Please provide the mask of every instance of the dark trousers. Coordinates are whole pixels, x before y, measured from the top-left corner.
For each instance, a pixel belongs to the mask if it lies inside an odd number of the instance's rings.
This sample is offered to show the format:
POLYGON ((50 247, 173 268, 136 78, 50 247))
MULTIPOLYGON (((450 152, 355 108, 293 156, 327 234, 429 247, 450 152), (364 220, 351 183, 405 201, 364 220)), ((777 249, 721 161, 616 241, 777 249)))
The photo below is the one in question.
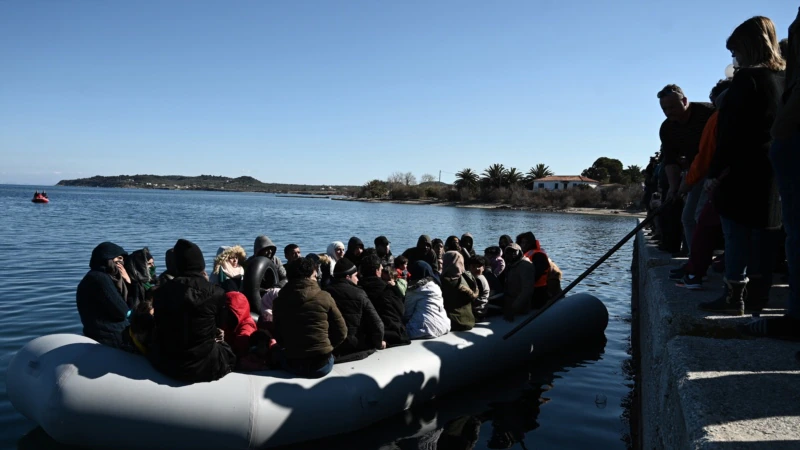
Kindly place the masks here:
POLYGON ((661 213, 661 231, 662 235, 661 244, 663 250, 672 253, 680 251, 681 246, 683 239, 683 232, 682 215, 684 204, 683 200, 676 196, 672 202, 665 204, 664 208, 661 213))
POLYGON ((785 245, 788 267, 790 289, 789 308, 789 315, 795 318, 800 319, 800 267, 800 177, 797 172, 800 168, 800 131, 795 131, 790 139, 774 140, 770 152, 770 157, 781 197, 783 224, 786 235, 785 245))
POLYGON ((723 238, 723 233, 720 218, 714 209, 711 201, 708 201, 704 207, 697 222, 692 239, 690 258, 686 268, 687 273, 697 276, 704 276, 712 263, 713 257, 713 252, 718 246, 723 238))

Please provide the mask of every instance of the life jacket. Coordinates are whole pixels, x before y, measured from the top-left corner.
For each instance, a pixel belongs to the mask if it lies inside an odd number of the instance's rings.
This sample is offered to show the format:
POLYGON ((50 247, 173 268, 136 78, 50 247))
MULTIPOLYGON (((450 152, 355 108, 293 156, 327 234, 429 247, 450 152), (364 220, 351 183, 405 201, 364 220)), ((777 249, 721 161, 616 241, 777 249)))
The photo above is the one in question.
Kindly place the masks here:
MULTIPOLYGON (((534 284, 535 288, 543 287, 547 287, 547 283, 550 270, 550 264, 548 267, 542 274, 538 274, 534 284)), ((542 249, 538 240, 535 240, 535 247, 524 254, 525 258, 532 262, 533 260, 533 256, 538 253, 542 254, 548 258, 548 262, 550 261, 543 249, 542 249)))

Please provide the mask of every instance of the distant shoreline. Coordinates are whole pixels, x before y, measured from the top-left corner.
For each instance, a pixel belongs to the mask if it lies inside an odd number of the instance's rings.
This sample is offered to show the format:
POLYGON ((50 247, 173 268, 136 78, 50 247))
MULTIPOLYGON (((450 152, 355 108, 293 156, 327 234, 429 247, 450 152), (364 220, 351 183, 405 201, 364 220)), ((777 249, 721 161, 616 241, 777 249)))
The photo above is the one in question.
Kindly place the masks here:
POLYGON ((621 209, 591 208, 582 208, 572 207, 563 209, 553 208, 541 208, 519 207, 508 204, 495 204, 483 202, 467 201, 414 200, 397 200, 375 199, 351 198, 333 198, 330 200, 341 201, 348 201, 370 203, 387 203, 417 205, 442 206, 465 208, 503 210, 570 214, 633 217, 646 217, 646 211, 632 211, 621 209))

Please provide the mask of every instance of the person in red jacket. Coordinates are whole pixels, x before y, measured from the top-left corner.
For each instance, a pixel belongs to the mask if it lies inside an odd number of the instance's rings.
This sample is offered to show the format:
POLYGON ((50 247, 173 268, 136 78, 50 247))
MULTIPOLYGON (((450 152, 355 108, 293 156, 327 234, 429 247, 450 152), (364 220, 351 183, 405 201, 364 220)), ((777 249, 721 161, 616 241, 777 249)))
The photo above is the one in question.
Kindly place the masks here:
POLYGON ((258 331, 256 323, 250 314, 250 306, 246 297, 240 292, 233 291, 226 293, 226 313, 223 327, 224 339, 232 348, 237 357, 237 370, 244 371, 253 371, 266 370, 270 366, 272 349, 276 344, 275 340, 267 330, 259 331, 267 337, 259 340, 262 336, 253 337, 258 331), (264 346, 258 345, 261 341, 266 341, 264 346))

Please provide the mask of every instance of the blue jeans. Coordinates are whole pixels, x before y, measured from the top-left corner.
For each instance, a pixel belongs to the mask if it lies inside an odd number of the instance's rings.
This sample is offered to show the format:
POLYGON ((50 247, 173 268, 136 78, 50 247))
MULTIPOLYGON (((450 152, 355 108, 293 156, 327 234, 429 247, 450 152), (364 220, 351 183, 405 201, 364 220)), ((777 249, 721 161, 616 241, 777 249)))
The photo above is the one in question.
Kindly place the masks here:
POLYGON ((800 319, 800 261, 800 178, 797 173, 800 168, 800 131, 795 131, 790 139, 774 140, 769 154, 772 164, 778 187, 782 205, 783 224, 786 234, 786 249, 789 272, 790 295, 789 304, 789 314, 795 318, 800 319))
POLYGON ((775 232, 771 230, 753 228, 721 216, 722 227, 725 240, 725 276, 728 281, 738 282, 746 280, 747 276, 760 276, 763 281, 771 285, 774 262, 775 232))
POLYGON ((323 377, 332 371, 334 364, 334 358, 332 354, 324 361, 322 366, 318 368, 321 358, 314 358, 307 360, 292 360, 290 363, 285 356, 285 352, 281 351, 279 355, 279 359, 282 369, 287 371, 299 377, 306 378, 319 378, 323 377))

